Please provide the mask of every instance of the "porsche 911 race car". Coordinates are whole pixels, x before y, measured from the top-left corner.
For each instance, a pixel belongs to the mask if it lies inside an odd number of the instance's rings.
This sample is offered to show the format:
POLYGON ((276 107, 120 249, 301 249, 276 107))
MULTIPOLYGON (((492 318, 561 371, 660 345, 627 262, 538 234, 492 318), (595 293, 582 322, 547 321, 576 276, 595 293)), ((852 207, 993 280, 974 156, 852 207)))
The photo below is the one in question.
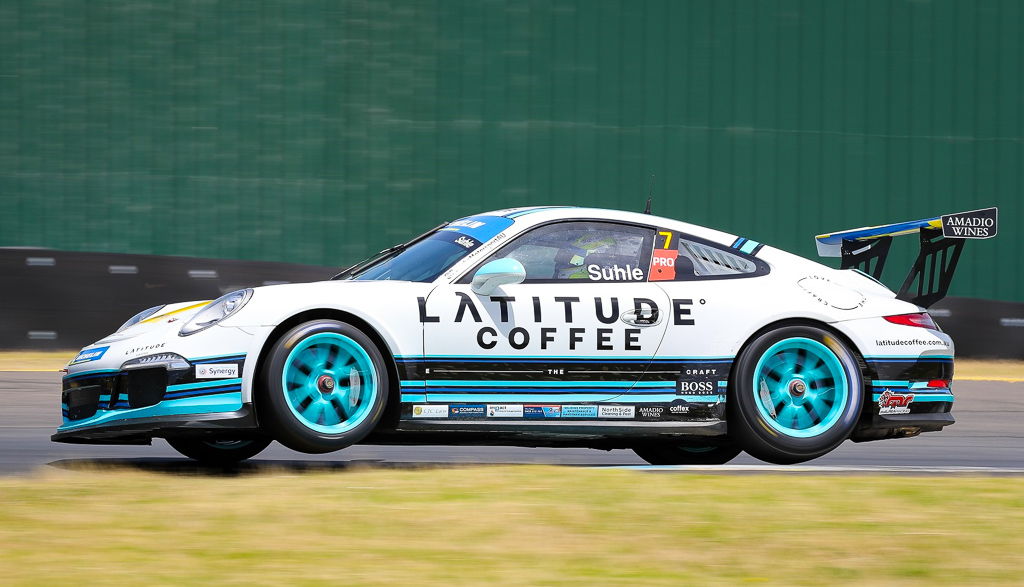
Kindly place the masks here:
POLYGON ((162 437, 184 455, 206 462, 229 463, 254 456, 274 440, 303 453, 325 453, 355 444, 450 444, 628 448, 655 464, 724 463, 743 451, 772 463, 794 463, 824 455, 848 439, 859 441, 911 436, 952 425, 953 341, 934 324, 925 308, 945 294, 965 239, 995 235, 995 209, 817 236, 820 253, 842 257, 842 269, 833 269, 747 238, 648 214, 570 207, 533 207, 501 210, 454 220, 349 268, 328 281, 243 289, 210 301, 176 303, 140 311, 113 334, 85 348, 67 365, 62 394, 63 421, 52 440, 78 443, 145 444, 162 437), (903 287, 896 294, 878 281, 893 235, 919 234, 922 249, 903 287))

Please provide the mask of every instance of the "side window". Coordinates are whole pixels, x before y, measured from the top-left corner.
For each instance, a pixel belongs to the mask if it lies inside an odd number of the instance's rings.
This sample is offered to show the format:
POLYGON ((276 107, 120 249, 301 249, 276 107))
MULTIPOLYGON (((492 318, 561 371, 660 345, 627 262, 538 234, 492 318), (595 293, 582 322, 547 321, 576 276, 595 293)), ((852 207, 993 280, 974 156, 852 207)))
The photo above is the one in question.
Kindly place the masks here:
POLYGON ((646 281, 655 231, 637 226, 600 222, 565 222, 542 226, 521 236, 500 250, 486 261, 508 257, 520 261, 527 270, 526 282, 637 282, 646 281))
POLYGON ((683 281, 748 276, 763 273, 756 262, 744 256, 733 253, 717 246, 695 240, 675 232, 659 232, 652 260, 650 281, 683 281))

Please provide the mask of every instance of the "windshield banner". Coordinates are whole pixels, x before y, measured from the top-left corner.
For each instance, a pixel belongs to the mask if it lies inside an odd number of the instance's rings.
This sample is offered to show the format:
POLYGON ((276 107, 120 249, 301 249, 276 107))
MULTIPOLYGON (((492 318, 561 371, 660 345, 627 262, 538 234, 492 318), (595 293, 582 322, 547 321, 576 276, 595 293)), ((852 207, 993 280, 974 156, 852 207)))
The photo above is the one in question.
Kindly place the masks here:
POLYGON ((439 231, 454 232, 460 234, 469 236, 481 243, 486 242, 513 224, 513 220, 508 218, 493 216, 479 215, 465 218, 453 221, 444 227, 439 231))

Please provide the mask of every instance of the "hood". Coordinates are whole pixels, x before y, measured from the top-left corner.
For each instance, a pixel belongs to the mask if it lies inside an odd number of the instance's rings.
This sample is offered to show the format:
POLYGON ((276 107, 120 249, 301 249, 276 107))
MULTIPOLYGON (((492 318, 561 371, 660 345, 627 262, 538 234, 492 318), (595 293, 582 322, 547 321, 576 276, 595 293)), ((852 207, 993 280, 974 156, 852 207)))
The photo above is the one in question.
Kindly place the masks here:
POLYGON ((196 300, 192 301, 166 304, 152 315, 121 331, 114 333, 93 344, 100 344, 130 339, 144 334, 171 329, 176 330, 212 300, 196 300))

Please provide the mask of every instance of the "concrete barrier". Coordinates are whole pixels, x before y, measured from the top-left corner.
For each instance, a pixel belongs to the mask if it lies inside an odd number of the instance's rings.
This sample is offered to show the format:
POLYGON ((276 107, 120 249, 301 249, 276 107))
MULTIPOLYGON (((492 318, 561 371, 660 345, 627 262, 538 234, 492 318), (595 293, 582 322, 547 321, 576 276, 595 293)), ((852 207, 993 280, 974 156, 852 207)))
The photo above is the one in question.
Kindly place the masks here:
POLYGON ((173 302, 214 299, 224 293, 245 287, 326 279, 338 272, 337 268, 269 262, 107 253, 88 253, 29 248, 0 248, 0 349, 70 349, 84 346, 113 331, 132 315, 148 307, 173 302))

